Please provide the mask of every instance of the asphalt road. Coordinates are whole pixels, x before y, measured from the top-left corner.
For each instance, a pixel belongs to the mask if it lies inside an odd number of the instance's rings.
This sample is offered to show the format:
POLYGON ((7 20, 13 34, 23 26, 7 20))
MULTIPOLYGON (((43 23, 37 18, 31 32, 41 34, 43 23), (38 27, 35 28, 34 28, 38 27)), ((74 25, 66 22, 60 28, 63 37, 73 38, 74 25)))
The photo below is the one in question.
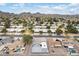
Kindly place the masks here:
MULTIPOLYGON (((33 35, 33 37, 48 37, 59 38, 72 38, 72 36, 59 36, 61 35, 50 36, 40 35, 36 36, 38 35, 33 35)), ((22 35, 0 35, 0 37, 22 37, 22 35)), ((79 36, 73 36, 73 38, 79 38, 79 36)))

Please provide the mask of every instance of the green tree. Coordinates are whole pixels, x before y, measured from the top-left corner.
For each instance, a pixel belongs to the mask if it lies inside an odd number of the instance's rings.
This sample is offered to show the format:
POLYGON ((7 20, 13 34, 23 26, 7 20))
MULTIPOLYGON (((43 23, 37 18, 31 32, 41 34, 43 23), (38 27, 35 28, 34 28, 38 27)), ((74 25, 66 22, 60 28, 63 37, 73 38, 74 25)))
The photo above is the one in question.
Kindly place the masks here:
POLYGON ((50 17, 48 17, 48 22, 52 23, 50 22, 52 22, 52 18, 50 17))
POLYGON ((66 23, 71 24, 71 21, 69 20, 66 21, 68 22, 66 23))
POLYGON ((20 19, 16 17, 15 17, 13 21, 13 24, 17 25, 22 24, 22 19, 20 19))
POLYGON ((6 28, 3 28, 1 32, 4 33, 8 32, 7 31, 6 28))
POLYGON ((34 30, 33 29, 29 30, 33 33, 34 33, 34 30))
POLYGON ((29 35, 23 35, 23 42, 26 44, 31 44, 32 42, 33 37, 29 35))
POLYGON ((75 22, 78 24, 79 24, 79 21, 75 22))
POLYGON ((55 22, 59 22, 60 21, 56 18, 53 18, 54 23, 55 22))
POLYGON ((72 24, 75 24, 77 22, 73 21, 72 20, 72 24))
POLYGON ((44 33, 42 32, 44 31, 39 31, 40 34, 44 33))
POLYGON ((24 33, 25 31, 26 30, 21 30, 21 33, 24 33))
POLYGON ((49 32, 47 33, 52 34, 52 31, 50 30, 47 31, 49 32))
POLYGON ((64 21, 66 19, 59 17, 61 18, 57 18, 61 20, 59 21, 64 21))
POLYGON ((66 29, 68 33, 72 33, 77 34, 78 32, 77 28, 72 25, 73 24, 68 24, 66 28, 66 29))
POLYGON ((50 29, 50 26, 47 26, 47 29, 50 29))
POLYGON ((61 29, 57 28, 56 33, 59 35, 63 33, 63 31, 61 29))
POLYGON ((5 28, 9 28, 10 26, 10 22, 9 18, 5 18, 4 21, 5 23, 4 24, 5 28))
POLYGON ((62 24, 58 27, 61 28, 65 27, 64 26, 64 24, 62 24))
POLYGON ((27 22, 24 18, 22 21, 23 27, 26 27, 27 28, 28 23, 27 22))

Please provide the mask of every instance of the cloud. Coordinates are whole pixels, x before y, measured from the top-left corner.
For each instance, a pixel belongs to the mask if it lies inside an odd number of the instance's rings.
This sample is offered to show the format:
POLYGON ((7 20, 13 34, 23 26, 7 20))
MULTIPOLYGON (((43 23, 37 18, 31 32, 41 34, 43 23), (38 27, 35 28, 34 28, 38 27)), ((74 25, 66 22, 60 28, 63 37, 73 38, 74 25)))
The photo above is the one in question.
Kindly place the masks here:
POLYGON ((55 7, 44 6, 40 6, 37 8, 42 9, 48 10, 47 9, 49 10, 50 9, 57 9, 61 8, 57 6, 55 7))
POLYGON ((30 10, 28 6, 25 6, 26 4, 14 4, 14 6, 11 8, 16 9, 18 12, 17 13, 21 13, 21 12, 32 12, 35 13, 35 12, 46 13, 47 14, 47 13, 50 13, 51 14, 53 13, 53 14, 75 14, 78 13, 79 7, 78 6, 79 4, 60 4, 60 5, 54 5, 54 6, 50 6, 50 5, 39 5, 34 7, 30 7, 30 10), (18 7, 20 8, 18 9, 18 7), (25 6, 25 7, 24 6, 25 6), (17 9, 16 8, 17 8, 17 9), (20 10, 19 10, 20 9, 20 10))
POLYGON ((5 6, 7 4, 3 3, 0 3, 0 6, 5 6))
POLYGON ((67 6, 71 7, 69 6, 77 6, 75 7, 79 6, 79 3, 71 3, 67 6))
POLYGON ((15 10, 19 8, 19 9, 23 9, 24 7, 24 3, 14 3, 13 5, 12 3, 11 9, 15 10))
POLYGON ((18 5, 20 4, 14 4, 11 6, 16 7, 20 6, 18 5))
POLYGON ((15 3, 11 6, 18 7, 24 7, 25 4, 23 3, 15 3))
POLYGON ((4 6, 3 8, 4 5, 6 9, 6 7, 9 8, 7 7, 11 8, 9 10, 15 13, 28 12, 32 12, 33 13, 38 12, 43 13, 56 14, 79 14, 79 4, 77 3, 78 4, 74 3, 69 3, 65 4, 67 3, 63 4, 62 3, 60 4, 52 4, 54 3, 50 4, 32 4, 18 3, 14 3, 10 4, 0 4, 0 5, 4 10, 4 6), (9 5, 10 5, 10 6, 9 7, 9 5))
POLYGON ((52 9, 57 10, 63 10, 65 9, 61 6, 54 6, 56 7, 52 7, 52 9))
POLYGON ((56 6, 40 6, 39 9, 41 9, 44 10, 42 9, 47 10, 57 10, 61 11, 66 9, 66 5, 58 5, 56 6))
POLYGON ((65 10, 65 9, 64 5, 51 6, 45 5, 47 6, 42 6, 44 5, 36 7, 35 11, 38 12, 44 13, 48 13, 52 14, 53 13, 57 13, 58 11, 58 13, 65 10))
POLYGON ((14 13, 18 14, 24 12, 31 12, 29 10, 23 9, 22 10, 18 10, 14 13))

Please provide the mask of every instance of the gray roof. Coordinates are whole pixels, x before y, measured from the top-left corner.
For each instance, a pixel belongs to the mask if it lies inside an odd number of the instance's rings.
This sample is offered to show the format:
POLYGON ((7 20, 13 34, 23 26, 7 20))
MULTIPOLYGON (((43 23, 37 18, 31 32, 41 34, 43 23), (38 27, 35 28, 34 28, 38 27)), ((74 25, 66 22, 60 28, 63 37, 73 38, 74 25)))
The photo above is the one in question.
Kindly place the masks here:
POLYGON ((41 44, 33 44, 32 47, 32 53, 48 53, 48 48, 43 48, 39 45, 41 44))
POLYGON ((0 37, 0 39, 2 39, 0 42, 0 46, 3 45, 2 42, 5 44, 7 43, 11 43, 13 39, 9 37, 0 37))

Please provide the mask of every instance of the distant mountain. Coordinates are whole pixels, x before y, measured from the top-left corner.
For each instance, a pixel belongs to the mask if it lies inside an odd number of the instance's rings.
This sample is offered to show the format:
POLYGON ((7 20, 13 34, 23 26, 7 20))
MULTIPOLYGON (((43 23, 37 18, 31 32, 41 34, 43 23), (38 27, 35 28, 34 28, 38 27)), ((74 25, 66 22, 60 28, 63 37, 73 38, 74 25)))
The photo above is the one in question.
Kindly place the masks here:
POLYGON ((66 19, 78 19, 79 21, 79 15, 78 14, 76 15, 66 15, 54 14, 47 14, 35 13, 25 12, 18 14, 11 13, 7 12, 4 12, 0 11, 0 17, 6 17, 10 18, 15 17, 21 18, 25 18, 35 16, 33 17, 38 17, 47 16, 45 17, 49 16, 53 18, 56 17, 57 18, 58 17, 66 19))

